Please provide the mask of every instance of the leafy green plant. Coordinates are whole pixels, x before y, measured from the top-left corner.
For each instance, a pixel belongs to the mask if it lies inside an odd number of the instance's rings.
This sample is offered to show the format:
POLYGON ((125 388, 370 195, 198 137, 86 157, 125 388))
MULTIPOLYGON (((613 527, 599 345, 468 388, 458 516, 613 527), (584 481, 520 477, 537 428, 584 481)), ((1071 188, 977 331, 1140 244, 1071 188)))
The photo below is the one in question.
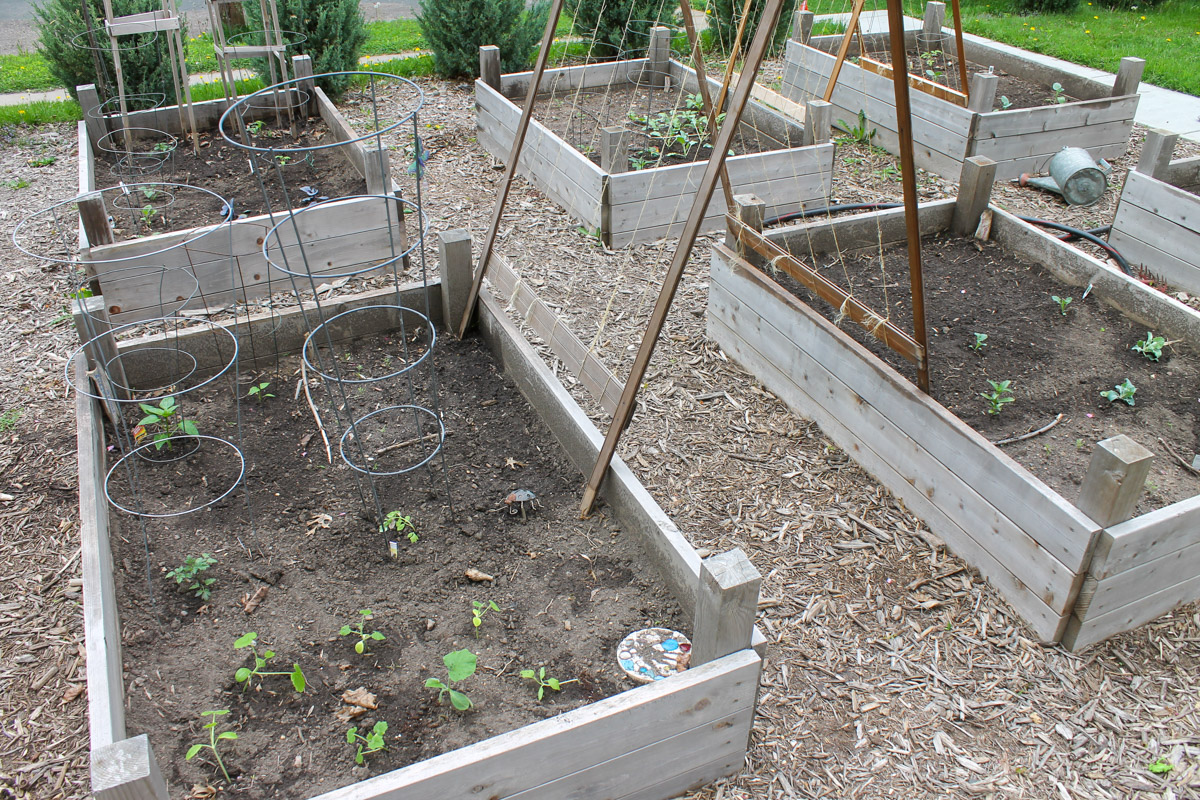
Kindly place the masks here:
POLYGON ((23 178, 12 179, 4 183, 5 187, 16 190, 26 188, 31 184, 23 178))
POLYGON ((986 343, 988 338, 987 334, 979 332, 974 332, 973 335, 974 339, 970 346, 971 349, 977 352, 982 351, 987 345, 986 343))
POLYGON ((363 764, 366 756, 387 749, 383 739, 389 725, 384 721, 378 721, 366 735, 358 733, 358 726, 352 726, 347 730, 346 741, 350 744, 357 744, 357 750, 354 762, 359 765, 363 764))
POLYGON ((252 398, 260 402, 267 398, 274 398, 275 395, 266 391, 271 385, 269 381, 252 385, 248 390, 247 398, 252 398))
POLYGON ((938 71, 934 68, 944 53, 940 50, 920 52, 919 57, 925 66, 924 74, 932 80, 935 80, 943 75, 942 71, 938 71))
POLYGON ((157 214, 157 210, 148 204, 140 209, 143 224, 150 228, 153 219, 157 214))
POLYGON ((0 413, 0 432, 7 432, 15 428, 18 420, 22 412, 20 408, 12 408, 0 413))
POLYGON ((254 135, 258 135, 262 132, 266 125, 265 120, 255 120, 246 126, 249 132, 254 135))
POLYGON ((1147 331, 1146 337, 1134 344, 1131 348, 1132 351, 1140 354, 1152 361, 1158 362, 1161 358, 1163 348, 1166 344, 1165 338, 1161 336, 1155 336, 1151 331, 1147 331))
POLYGON ((189 761, 204 749, 210 749, 227 783, 232 783, 231 779, 218 750, 218 743, 227 740, 235 740, 239 737, 235 731, 229 731, 217 732, 220 717, 229 714, 229 709, 205 711, 201 713, 201 717, 208 717, 209 721, 202 727, 209 732, 209 743, 197 743, 190 746, 184 759, 189 761))
POLYGON ((380 526, 380 532, 394 531, 399 535, 405 536, 410 542, 415 544, 419 540, 419 536, 413 523, 410 516, 401 514, 400 510, 394 510, 387 513, 383 522, 380 526))
POLYGON ((287 166, 293 160, 291 156, 281 154, 274 156, 275 162, 280 166, 287 166))
POLYGON ((1052 295, 1051 300, 1058 305, 1061 315, 1065 317, 1067 314, 1068 307, 1073 301, 1073 297, 1061 297, 1056 295, 1052 295))
POLYGON ((868 146, 876 133, 876 129, 869 126, 865 110, 860 109, 857 116, 857 125, 851 125, 844 120, 838 119, 837 126, 845 131, 851 141, 866 145, 868 146))
POLYGON ((256 677, 261 687, 263 677, 278 675, 284 675, 289 676, 296 693, 304 693, 306 686, 306 680, 298 663, 294 663, 292 671, 267 671, 263 669, 276 654, 267 648, 259 655, 256 644, 258 635, 256 632, 247 632, 235 641, 234 648, 239 650, 249 648, 254 660, 254 667, 240 667, 235 674, 236 682, 245 684, 245 688, 249 688, 256 677))
POLYGON ((484 618, 489 611, 500 611, 499 607, 495 602, 490 600, 485 603, 477 600, 472 600, 472 623, 474 630, 475 637, 479 638, 479 629, 482 624, 484 618))
MULTIPOLYGON (((450 683, 458 683, 473 675, 476 671, 477 657, 467 649, 463 649, 447 653, 442 660, 447 669, 447 678, 450 683)), ((465 711, 471 708, 473 703, 465 693, 453 689, 446 683, 437 678, 428 678, 425 683, 425 687, 438 689, 437 701, 440 704, 444 695, 448 693, 453 707, 459 711, 465 711)))
POLYGON ((145 416, 137 423, 149 432, 153 432, 153 441, 156 450, 160 450, 165 446, 169 451, 171 447, 171 438, 177 435, 198 436, 200 431, 193 421, 182 418, 174 397, 169 396, 162 399, 157 406, 144 403, 138 403, 145 416))
POLYGON ((998 99, 999 105, 1000 103, 1001 110, 1009 110, 1013 106, 1013 102, 1005 95, 1001 95, 998 99))
POLYGON ((367 643, 371 641, 384 641, 386 637, 380 631, 365 632, 365 624, 371 617, 372 613, 371 609, 360 609, 357 624, 353 626, 349 624, 342 626, 339 631, 339 636, 357 635, 359 639, 354 646, 355 653, 365 656, 367 643))
POLYGON ((199 556, 188 556, 183 564, 167 572, 166 577, 173 580, 187 592, 192 592, 194 596, 203 601, 208 601, 211 595, 212 587, 217 580, 213 577, 201 577, 210 567, 216 564, 217 560, 208 553, 203 553, 199 556))
POLYGON ((175 149, 175 145, 169 142, 158 142, 153 147, 153 151, 159 153, 167 153, 171 152, 175 149))
POLYGON ((541 701, 547 688, 551 689, 556 692, 561 691, 561 686, 579 681, 576 679, 572 679, 564 681, 559 681, 558 679, 546 677, 546 669, 543 665, 538 671, 531 669, 522 670, 520 674, 521 678, 535 681, 538 685, 537 695, 537 699, 541 701))
POLYGON ((1135 406, 1135 395, 1137 388, 1127 377, 1122 383, 1115 386, 1113 390, 1102 391, 1100 395, 1111 403, 1115 402, 1119 400, 1130 406, 1135 406))
POLYGON ((1005 405, 1015 401, 1012 392, 1013 380, 998 381, 988 380, 992 391, 979 393, 981 397, 988 401, 989 405, 987 413, 993 415, 999 414, 1005 405))
POLYGON ((549 3, 542 0, 527 8, 523 0, 421 0, 417 19, 423 38, 428 42, 433 54, 434 70, 445 78, 474 77, 479 70, 479 46, 494 45, 499 48, 502 72, 517 72, 525 69, 545 27, 549 11, 549 3))
POLYGON ((46 156, 29 160, 29 166, 37 168, 48 166, 55 164, 58 160, 56 156, 46 156))
POLYGON ((1066 97, 1064 88, 1060 83, 1056 82, 1050 86, 1053 95, 1051 98, 1047 98, 1047 102, 1051 102, 1055 104, 1063 104, 1069 101, 1067 97, 1066 97))
POLYGON ((147 201, 152 201, 158 197, 159 191, 149 186, 144 186, 139 190, 147 201))
POLYGON ((1155 761, 1147 765, 1147 770, 1153 774, 1162 775, 1167 775, 1174 770, 1174 765, 1165 758, 1160 757, 1155 761))

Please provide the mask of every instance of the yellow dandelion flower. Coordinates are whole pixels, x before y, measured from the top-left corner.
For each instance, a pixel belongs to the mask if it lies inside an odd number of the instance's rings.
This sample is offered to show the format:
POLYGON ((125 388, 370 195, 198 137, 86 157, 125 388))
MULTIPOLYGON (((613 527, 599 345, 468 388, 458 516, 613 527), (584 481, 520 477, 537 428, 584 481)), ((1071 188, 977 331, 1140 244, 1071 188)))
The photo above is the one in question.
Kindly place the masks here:
POLYGON ((1167 37, 1166 40, 1167 41, 1169 42, 1173 40, 1169 37, 1167 37))
POLYGON ((1144 21, 1147 18, 1144 15, 1139 18, 1144 21))
POLYGON ((1094 17, 1094 19, 1098 19, 1098 16, 1094 15, 1093 19, 1094 17))
POLYGON ((1085 34, 1089 34, 1092 32, 1089 30, 1085 30, 1085 34))
POLYGON ((1036 26, 1031 26, 1030 29, 1030 31, 1036 31, 1036 26))

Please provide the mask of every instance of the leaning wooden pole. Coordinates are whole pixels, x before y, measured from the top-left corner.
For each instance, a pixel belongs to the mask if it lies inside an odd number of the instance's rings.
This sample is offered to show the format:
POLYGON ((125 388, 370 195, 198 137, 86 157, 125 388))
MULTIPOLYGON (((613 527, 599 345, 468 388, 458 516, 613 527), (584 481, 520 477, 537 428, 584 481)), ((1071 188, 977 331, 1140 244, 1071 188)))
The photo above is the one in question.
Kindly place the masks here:
MULTIPOLYGON (((716 121, 720 111, 713 104, 709 88, 702 50, 692 17, 692 10, 689 0, 679 0, 681 13, 683 18, 697 80, 698 90, 702 100, 704 112, 708 120, 708 130, 711 137, 717 129, 716 121)), ((722 164, 720 178, 727 209, 733 209, 733 197, 726 167, 722 164)))
POLYGON ((546 65, 564 0, 552 0, 545 31, 529 86, 525 103, 515 134, 514 140, 480 259, 467 297, 463 316, 457 328, 456 335, 461 339, 468 328, 495 243, 502 218, 528 128, 539 87, 546 65))
POLYGON ((951 0, 952 13, 955 29, 956 51, 961 90, 966 97, 969 105, 969 82, 967 70, 960 4, 960 0, 951 0))
POLYGON ((892 58, 892 72, 898 133, 908 250, 914 332, 914 338, 921 348, 921 359, 917 362, 918 386, 925 394, 930 392, 927 339, 925 317, 918 203, 913 145, 903 11, 900 0, 888 0, 887 7, 892 58))
POLYGON ((730 145, 751 92, 761 62, 771 42, 773 29, 778 21, 784 0, 767 0, 766 4, 722 126, 713 145, 713 151, 697 188, 695 197, 627 381, 585 489, 581 506, 581 517, 586 517, 591 511, 600 485, 609 468, 620 437, 632 417, 637 392, 643 380, 671 305, 710 203, 730 145))

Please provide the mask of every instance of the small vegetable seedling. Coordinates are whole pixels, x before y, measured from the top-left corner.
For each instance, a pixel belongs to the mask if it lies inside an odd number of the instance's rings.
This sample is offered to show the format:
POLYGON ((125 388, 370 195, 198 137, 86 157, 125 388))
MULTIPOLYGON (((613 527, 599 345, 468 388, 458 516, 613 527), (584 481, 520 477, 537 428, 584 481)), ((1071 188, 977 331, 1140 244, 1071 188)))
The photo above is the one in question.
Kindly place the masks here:
POLYGON ((486 614, 490 611, 500 611, 499 607, 495 602, 490 600, 485 603, 477 600, 472 600, 472 624, 474 629, 475 637, 479 638, 479 629, 486 614))
POLYGON ((1174 769, 1174 765, 1164 758, 1160 758, 1146 766, 1147 770, 1154 774, 1163 775, 1167 775, 1174 769))
POLYGON ((415 526, 412 522, 411 516, 402 515, 399 510, 394 510, 387 513, 383 522, 380 526, 380 533, 391 530, 406 537, 410 542, 415 544, 419 539, 415 526))
POLYGON ((192 592, 194 596, 204 601, 208 601, 211 595, 212 585, 216 582, 215 578, 199 576, 218 562, 209 553, 204 553, 199 556, 188 556, 183 564, 167 572, 166 577, 173 580, 187 592, 192 592))
POLYGON ((368 641, 384 641, 386 637, 379 631, 368 632, 364 630, 366 621, 371 618, 372 612, 369 608, 359 610, 360 617, 355 626, 343 625, 339 631, 339 636, 347 636, 355 633, 359 638, 354 647, 355 652, 360 655, 367 655, 366 646, 368 641))
POLYGON ((210 718, 209 722, 202 727, 210 732, 210 743, 197 743, 192 745, 186 753, 185 760, 189 761, 205 748, 211 750, 216 762, 227 782, 232 783, 231 779, 218 750, 218 742, 225 740, 235 740, 239 737, 235 731, 224 731, 218 734, 216 730, 219 723, 218 717, 229 714, 229 710, 213 710, 202 712, 201 716, 210 718))
MULTIPOLYGON (((477 657, 467 649, 457 650, 445 655, 442 660, 447 669, 448 679, 452 684, 465 680, 476 672, 477 657)), ((428 678, 425 683, 426 688, 435 688, 439 690, 437 700, 440 705, 444 694, 449 693, 451 704, 457 711, 465 711, 471 708, 473 704, 467 695, 452 688, 447 684, 437 678, 428 678)))
POLYGON ((1122 383, 1115 386, 1113 390, 1104 391, 1100 393, 1102 397, 1106 399, 1111 403, 1120 400, 1130 406, 1134 406, 1135 402, 1134 395, 1138 389, 1127 377, 1122 383))
POLYGON ((1047 99, 1056 104, 1063 104, 1069 101, 1065 94, 1065 90, 1061 83, 1055 82, 1050 87, 1053 93, 1053 97, 1047 99))
POLYGON ((360 765, 364 763, 365 756, 387 749, 384 742, 384 735, 389 727, 385 721, 378 721, 366 735, 358 733, 358 726, 352 726, 347 730, 346 739, 347 743, 358 745, 354 763, 360 765))
POLYGON ((1005 404, 1014 402, 1015 398, 1011 396, 1013 383, 1011 380, 997 381, 987 380, 992 390, 988 392, 981 392, 980 396, 989 402, 988 414, 996 415, 1001 412, 1005 404))
POLYGON ((1067 311, 1068 307, 1073 301, 1073 297, 1060 297, 1056 295, 1052 295, 1051 299, 1058 305, 1062 316, 1067 316, 1067 311))
POLYGON ((572 679, 564 681, 546 677, 546 669, 543 665, 538 671, 531 669, 522 670, 520 674, 521 678, 535 681, 538 685, 537 699, 541 701, 547 688, 557 691, 561 691, 561 686, 571 683, 578 682, 578 679, 572 679))
POLYGON ((235 649, 250 648, 255 664, 253 668, 241 667, 235 672, 235 680, 239 683, 245 683, 248 689, 253 682, 253 678, 258 677, 260 687, 264 677, 275 675, 288 675, 296 692, 301 693, 305 692, 306 681, 299 665, 294 663, 292 672, 280 671, 267 671, 263 669, 269 660, 276 655, 272 650, 264 650, 260 657, 256 649, 257 632, 248 632, 236 640, 234 644, 235 649))
POLYGON ((177 434, 183 434, 189 436, 198 436, 199 432, 195 422, 178 417, 179 408, 174 397, 164 397, 157 406, 139 402, 139 406, 146 415, 137 424, 148 429, 160 428, 154 435, 153 440, 156 450, 160 450, 165 446, 168 450, 172 449, 170 439, 177 434))
POLYGON ((1002 110, 1007 110, 1011 108, 1013 104, 1011 100, 1005 95, 1001 95, 999 98, 999 103, 1002 110))
POLYGON ((1137 342, 1131 347, 1132 351, 1140 354, 1152 361, 1158 362, 1161 358, 1163 348, 1166 344, 1165 338, 1161 336, 1155 336, 1151 331, 1147 331, 1146 338, 1137 342))
POLYGON ((970 346, 972 350, 979 352, 987 346, 988 334, 976 332, 972 334, 974 339, 970 346))
POLYGON ((266 391, 270 387, 270 382, 261 382, 251 386, 248 390, 247 398, 252 398, 260 402, 267 398, 274 398, 275 395, 266 391))

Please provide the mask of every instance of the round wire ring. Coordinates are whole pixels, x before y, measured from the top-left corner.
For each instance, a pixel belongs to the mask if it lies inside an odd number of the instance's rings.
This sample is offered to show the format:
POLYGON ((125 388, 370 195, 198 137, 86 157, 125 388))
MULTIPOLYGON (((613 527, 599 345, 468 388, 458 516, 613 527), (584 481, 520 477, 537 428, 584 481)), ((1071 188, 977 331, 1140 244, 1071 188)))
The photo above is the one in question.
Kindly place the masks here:
POLYGON ((390 73, 356 70, 320 74, 316 76, 296 78, 267 87, 240 99, 225 110, 218 123, 218 129, 224 139, 232 145, 241 149, 259 152, 280 153, 313 151, 334 148, 370 140, 399 128, 412 120, 423 106, 424 92, 414 81, 390 73), (226 129, 226 122, 234 115, 244 115, 244 109, 252 105, 251 101, 280 89, 330 77, 344 77, 363 76, 373 79, 392 79, 416 91, 416 102, 410 110, 390 125, 351 139, 307 146, 271 148, 259 147, 233 139, 226 129))
POLYGON ((167 208, 173 205, 176 198, 174 193, 163 190, 152 190, 148 189, 140 192, 117 195, 112 202, 112 206, 117 209, 136 212, 147 206, 160 210, 167 208), (139 195, 147 202, 135 204, 139 195), (166 198, 161 202, 155 202, 161 195, 166 198))
MULTIPOLYGON (((245 31, 229 36, 225 41, 226 47, 239 47, 243 46, 262 47, 273 47, 280 46, 273 43, 267 44, 260 44, 256 42, 240 41, 247 37, 258 34, 262 34, 265 43, 267 33, 275 33, 270 29, 245 31)), ((283 30, 279 30, 280 37, 284 39, 282 47, 286 49, 298 46, 305 43, 309 37, 302 32, 283 30)))
MULTIPOLYGON (((69 44, 76 49, 107 53, 111 51, 111 44, 92 47, 90 43, 91 37, 109 39, 108 29, 104 27, 96 27, 84 31, 70 38, 69 44), (85 37, 89 37, 86 42, 79 42, 85 37)), ((155 42, 158 37, 158 31, 146 31, 136 35, 143 38, 148 34, 152 34, 149 38, 139 44, 123 44, 118 42, 117 49, 133 51, 141 49, 155 42)))
POLYGON ((289 99, 286 103, 281 104, 277 102, 259 104, 247 103, 241 114, 244 120, 249 116, 256 116, 261 117, 271 112, 292 109, 292 110, 302 108, 311 101, 311 94, 298 86, 288 90, 276 92, 272 96, 277 100, 280 94, 289 99))
MULTIPOLYGON (((126 404, 142 402, 153 402, 168 396, 184 395, 210 384, 226 373, 237 360, 239 349, 237 336, 224 326, 204 319, 166 318, 159 318, 128 323, 113 328, 109 331, 87 341, 74 350, 67 359, 65 373, 67 385, 82 395, 91 399, 126 404), (120 333, 129 331, 140 326, 147 326, 153 323, 160 323, 164 325, 178 325, 182 323, 204 325, 215 334, 223 334, 229 337, 232 347, 231 356, 223 366, 211 376, 199 383, 184 389, 153 396, 134 399, 106 397, 99 394, 94 394, 76 384, 71 366, 76 356, 83 353, 100 339, 109 336, 116 338, 120 333)), ((159 348, 187 355, 194 360, 189 353, 175 349, 159 348)), ((137 354, 139 350, 135 350, 130 353, 118 354, 116 361, 125 355, 137 354)), ((112 361, 105 363, 106 370, 112 361)), ((175 338, 179 339, 179 334, 175 333, 175 338)), ((195 370, 187 374, 192 375, 195 370)))
MULTIPOLYGON (((166 93, 136 93, 125 95, 126 107, 144 103, 144 107, 132 109, 134 111, 146 111, 157 110, 166 104, 166 93)), ((120 96, 110 98, 94 107, 87 110, 87 115, 93 119, 103 119, 110 116, 118 116, 120 112, 120 96)))
POLYGON ((63 200, 34 212, 21 221, 12 232, 11 239, 16 249, 33 258, 60 264, 77 264, 81 260, 76 256, 58 256, 33 251, 33 242, 21 242, 22 232, 33 241, 38 240, 34 226, 44 221, 40 219, 47 216, 57 225, 57 212, 92 194, 121 193, 127 195, 144 187, 170 187, 174 189, 201 192, 220 202, 221 206, 221 220, 185 232, 180 239, 157 250, 116 258, 89 258, 89 264, 112 264, 148 258, 186 246, 216 232, 218 228, 233 219, 233 207, 232 202, 209 190, 202 187, 170 182, 147 181, 143 182, 126 183, 63 200))
POLYGON ((412 471, 426 464, 439 453, 444 443, 445 433, 444 425, 439 417, 430 410, 421 406, 411 405, 397 405, 382 408, 363 416, 354 422, 352 426, 344 432, 339 442, 339 453, 344 462, 352 469, 363 474, 385 477, 404 474, 412 471), (399 470, 389 471, 376 470, 364 468, 354 463, 346 453, 347 438, 353 435, 357 427, 372 417, 390 411, 398 411, 411 410, 415 413, 421 413, 429 416, 438 424, 437 444, 422 460, 417 463, 399 470))
MULTIPOLYGON (((436 331, 429 318, 420 312, 402 305, 381 305, 364 306, 344 311, 323 322, 311 331, 305 339, 302 355, 306 367, 328 381, 347 385, 368 384, 390 379, 400 376, 420 365, 433 352, 437 339, 436 331), (424 322, 430 332, 430 341, 422 354, 414 361, 410 362, 389 374, 359 379, 341 378, 325 373, 312 363, 309 357, 310 349, 314 337, 324 328, 331 325, 340 318, 353 314, 372 310, 393 310, 414 315, 424 322)), ((312 345, 314 349, 320 345, 312 345)))
POLYGON ((114 472, 128 459, 136 455, 143 449, 155 446, 156 442, 151 441, 135 448, 120 458, 106 473, 104 483, 104 494, 109 503, 115 508, 136 517, 162 519, 184 516, 214 505, 228 496, 242 483, 245 473, 245 459, 240 449, 225 439, 201 434, 196 436, 170 436, 166 441, 177 439, 196 439, 212 441, 228 447, 238 456, 239 467, 237 476, 230 486, 218 496, 206 502, 189 509, 167 513, 159 513, 139 512, 122 505, 115 500, 109 490, 110 481, 114 472))
MULTIPOLYGON (((305 278, 317 277, 328 278, 351 277, 387 267, 413 253, 429 234, 429 220, 415 203, 406 199, 390 195, 371 195, 365 194, 333 198, 327 201, 311 204, 280 219, 263 238, 262 252, 269 266, 289 276, 305 278), (297 271, 286 268, 272 260, 270 251, 272 239, 276 239, 276 246, 283 253, 283 245, 278 244, 280 228, 286 224, 292 224, 294 232, 299 230, 299 217, 315 208, 341 202, 362 199, 380 199, 395 203, 399 206, 401 221, 406 214, 402 212, 406 209, 410 209, 419 215, 421 224, 419 236, 415 236, 408 248, 385 260, 373 261, 370 265, 345 271, 325 271, 315 274, 308 270, 297 271)), ((303 252, 304 242, 297 242, 303 252)))
POLYGON ((153 128, 132 126, 128 128, 119 128, 98 138, 96 147, 102 152, 113 156, 126 155, 151 156, 159 155, 164 159, 176 150, 179 142, 178 138, 164 131, 153 128), (153 134, 166 139, 154 145, 148 150, 134 150, 127 144, 117 148, 114 137, 121 135, 126 135, 136 143, 138 138, 155 138, 145 134, 153 134), (163 144, 167 145, 168 149, 159 149, 163 144))
MULTIPOLYGON (((139 403, 148 399, 152 400, 183 393, 169 391, 170 387, 187 380, 199 370, 198 362, 191 353, 173 348, 148 346, 129 353, 117 355, 103 363, 104 370, 113 386, 130 393, 151 394, 151 398, 142 398, 139 403), (143 357, 160 352, 173 355, 177 358, 182 359, 187 366, 181 373, 173 373, 167 381, 158 385, 147 387, 131 387, 114 379, 112 368, 113 363, 123 366, 122 359, 131 356, 143 357), (162 395, 153 394, 161 391, 162 395)), ((117 399, 117 402, 134 402, 117 399)))

